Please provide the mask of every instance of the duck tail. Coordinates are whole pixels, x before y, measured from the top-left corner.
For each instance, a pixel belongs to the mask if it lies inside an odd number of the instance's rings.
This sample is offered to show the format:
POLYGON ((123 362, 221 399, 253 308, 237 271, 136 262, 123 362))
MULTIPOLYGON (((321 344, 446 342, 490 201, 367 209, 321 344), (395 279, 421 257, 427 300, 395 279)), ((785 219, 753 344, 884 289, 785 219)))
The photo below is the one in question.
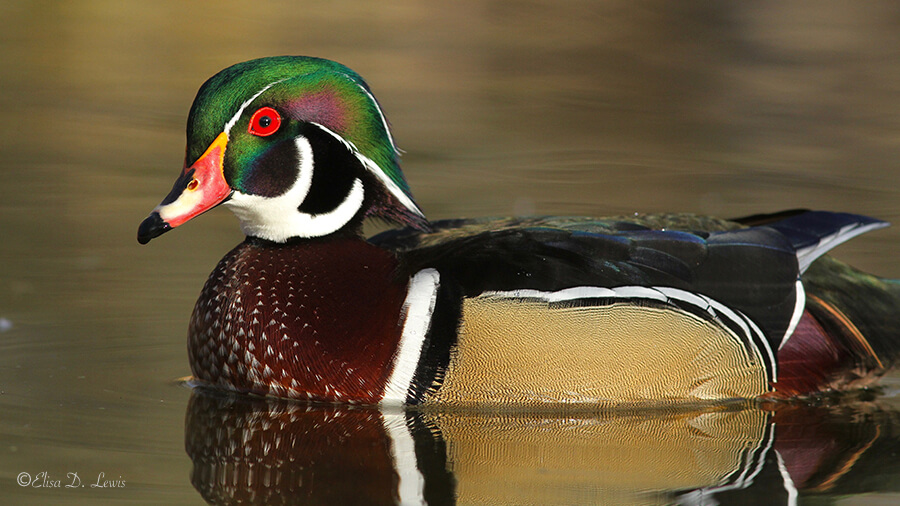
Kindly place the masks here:
POLYGON ((865 216, 846 213, 840 213, 821 211, 808 211, 797 213, 765 225, 782 233, 791 243, 796 252, 801 273, 805 272, 814 261, 836 246, 866 232, 889 226, 889 222, 865 216))
POLYGON ((772 215, 756 215, 734 220, 744 225, 768 227, 779 231, 790 243, 796 253, 806 298, 805 305, 795 328, 778 350, 779 373, 775 385, 776 396, 789 396, 866 386, 895 365, 900 357, 900 281, 884 279, 865 273, 824 255, 830 249, 865 232, 888 226, 888 222, 859 215, 805 210, 792 210, 772 215))
POLYGON ((864 387, 897 365, 900 354, 900 281, 884 279, 862 272, 827 256, 813 262, 802 278, 807 297, 804 313, 794 333, 778 351, 779 375, 775 390, 782 395, 800 395, 811 392, 864 387))

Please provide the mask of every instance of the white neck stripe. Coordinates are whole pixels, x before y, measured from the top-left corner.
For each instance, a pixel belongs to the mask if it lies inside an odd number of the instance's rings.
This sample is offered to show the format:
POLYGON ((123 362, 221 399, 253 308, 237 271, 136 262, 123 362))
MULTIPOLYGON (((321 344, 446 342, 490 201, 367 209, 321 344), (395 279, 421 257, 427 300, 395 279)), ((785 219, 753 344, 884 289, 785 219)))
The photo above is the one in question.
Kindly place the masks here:
POLYGON ((406 300, 403 305, 402 313, 405 317, 402 329, 402 333, 394 359, 392 371, 385 388, 381 404, 398 405, 405 404, 413 378, 421 357, 424 341, 430 327, 432 316, 435 308, 440 281, 439 272, 431 267, 418 272, 409 282, 406 300))

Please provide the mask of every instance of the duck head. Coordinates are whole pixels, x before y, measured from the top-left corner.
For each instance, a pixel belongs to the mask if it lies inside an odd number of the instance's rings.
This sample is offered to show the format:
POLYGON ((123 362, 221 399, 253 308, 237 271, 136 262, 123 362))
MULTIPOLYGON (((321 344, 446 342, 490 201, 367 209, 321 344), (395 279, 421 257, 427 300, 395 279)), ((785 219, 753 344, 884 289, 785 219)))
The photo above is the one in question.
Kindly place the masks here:
POLYGON ((230 207, 240 221, 244 234, 275 242, 345 233, 359 234, 363 218, 371 216, 423 229, 428 224, 413 198, 397 162, 398 155, 384 113, 361 76, 337 62, 317 58, 284 56, 251 60, 227 68, 203 83, 193 103, 187 122, 187 147, 184 167, 171 191, 138 228, 138 241, 143 244, 220 204, 230 207))

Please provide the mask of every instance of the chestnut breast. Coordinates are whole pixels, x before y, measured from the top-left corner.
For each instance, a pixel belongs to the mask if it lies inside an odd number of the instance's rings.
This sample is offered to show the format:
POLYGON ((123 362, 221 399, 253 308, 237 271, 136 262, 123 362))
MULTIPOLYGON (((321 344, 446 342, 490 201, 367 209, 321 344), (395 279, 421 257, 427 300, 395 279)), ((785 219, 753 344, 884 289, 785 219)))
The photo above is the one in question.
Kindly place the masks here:
POLYGON ((193 312, 189 329, 189 359, 195 379, 239 391, 312 400, 378 402, 383 392, 401 333, 400 318, 407 280, 395 280, 396 260, 392 254, 360 239, 348 238, 276 244, 250 239, 235 248, 222 259, 207 281, 193 312))

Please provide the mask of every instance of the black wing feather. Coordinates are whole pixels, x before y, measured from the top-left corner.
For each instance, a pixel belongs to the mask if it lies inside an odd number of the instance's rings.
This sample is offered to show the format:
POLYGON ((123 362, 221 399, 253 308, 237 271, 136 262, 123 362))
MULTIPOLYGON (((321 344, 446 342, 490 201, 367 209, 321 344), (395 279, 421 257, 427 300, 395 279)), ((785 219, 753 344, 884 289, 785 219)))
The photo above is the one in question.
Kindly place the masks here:
POLYGON ((654 215, 604 220, 585 218, 553 218, 438 221, 434 223, 431 234, 408 229, 386 232, 370 239, 373 243, 396 252, 402 263, 401 275, 409 275, 423 268, 435 268, 441 273, 442 283, 453 283, 458 293, 470 297, 489 291, 506 291, 520 289, 555 291, 578 286, 618 287, 623 286, 665 286, 702 294, 745 314, 760 327, 774 348, 780 343, 790 323, 796 304, 796 284, 800 274, 796 250, 834 232, 851 223, 866 223, 869 218, 835 213, 813 212, 808 213, 790 212, 777 217, 752 217, 746 221, 763 225, 747 228, 738 223, 688 215, 654 215))

